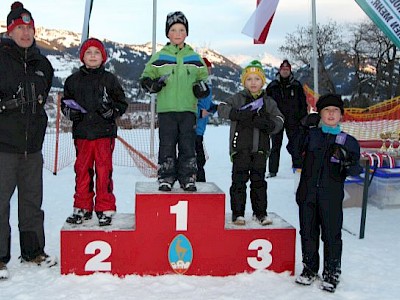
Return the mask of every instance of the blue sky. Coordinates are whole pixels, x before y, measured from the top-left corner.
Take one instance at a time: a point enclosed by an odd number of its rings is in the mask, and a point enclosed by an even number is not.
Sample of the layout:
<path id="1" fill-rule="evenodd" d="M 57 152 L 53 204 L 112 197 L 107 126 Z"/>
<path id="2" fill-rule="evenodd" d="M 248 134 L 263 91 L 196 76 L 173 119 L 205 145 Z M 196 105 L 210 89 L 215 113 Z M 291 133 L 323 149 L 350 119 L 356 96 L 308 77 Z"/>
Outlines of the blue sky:
<path id="1" fill-rule="evenodd" d="M 251 38 L 241 33 L 243 27 L 256 7 L 256 0 L 157 0 L 157 43 L 163 44 L 167 42 L 165 35 L 165 19 L 167 14 L 172 11 L 181 10 L 189 20 L 189 35 L 187 39 L 188 43 L 195 46 L 207 46 L 225 55 L 257 55 L 266 52 L 278 57 L 284 57 L 277 50 L 283 43 L 285 35 L 295 31 L 298 26 L 305 26 L 311 23 L 311 0 L 280 0 L 266 43 L 262 45 L 253 45 Z M 90 35 L 101 39 L 105 38 L 118 42 L 132 44 L 141 44 L 152 41 L 153 0 L 94 0 L 90 28 Z M 55 29 L 64 29 L 82 33 L 84 10 L 86 0 L 21 0 L 26 8 L 31 11 L 37 25 Z M 342 23 L 361 20 L 367 17 L 354 0 L 317 0 L 317 22 L 322 23 L 332 20 Z M 0 7 L 1 19 L 6 20 L 12 1 L 1 1 Z"/>

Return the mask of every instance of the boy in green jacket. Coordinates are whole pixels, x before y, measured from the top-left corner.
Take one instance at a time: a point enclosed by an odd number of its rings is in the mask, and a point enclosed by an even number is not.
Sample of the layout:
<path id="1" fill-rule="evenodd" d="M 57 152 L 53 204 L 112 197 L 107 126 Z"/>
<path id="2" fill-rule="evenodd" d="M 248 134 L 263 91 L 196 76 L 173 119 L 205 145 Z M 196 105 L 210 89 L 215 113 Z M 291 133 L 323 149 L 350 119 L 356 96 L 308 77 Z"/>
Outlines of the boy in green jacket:
<path id="1" fill-rule="evenodd" d="M 184 190 L 193 192 L 197 190 L 195 185 L 197 168 L 195 151 L 197 100 L 209 95 L 209 89 L 206 83 L 208 76 L 207 68 L 201 57 L 185 41 L 188 34 L 188 21 L 181 11 L 169 13 L 166 20 L 166 35 L 170 40 L 163 48 L 152 56 L 146 65 L 141 78 L 141 86 L 150 93 L 157 93 L 157 108 L 159 127 L 158 181 L 160 191 L 170 191 L 177 179 Z"/>

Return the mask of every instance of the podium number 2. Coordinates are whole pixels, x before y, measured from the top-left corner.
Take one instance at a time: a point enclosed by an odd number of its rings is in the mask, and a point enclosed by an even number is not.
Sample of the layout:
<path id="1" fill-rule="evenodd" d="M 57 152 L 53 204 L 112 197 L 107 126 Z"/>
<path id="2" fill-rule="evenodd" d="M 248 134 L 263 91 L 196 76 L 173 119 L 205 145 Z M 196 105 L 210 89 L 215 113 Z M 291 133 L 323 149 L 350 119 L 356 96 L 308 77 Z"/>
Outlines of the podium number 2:
<path id="1" fill-rule="evenodd" d="M 111 271 L 111 262 L 104 262 L 111 255 L 112 249 L 110 244 L 106 242 L 102 241 L 94 241 L 87 244 L 85 248 L 85 254 L 95 254 L 97 250 L 101 250 L 97 254 L 88 260 L 85 265 L 85 271 Z"/>
<path id="2" fill-rule="evenodd" d="M 257 256 L 255 257 L 248 257 L 247 259 L 249 266 L 257 270 L 260 269 L 264 269 L 268 267 L 272 264 L 272 254 L 271 256 L 272 245 L 270 241 L 262 239 L 256 239 L 250 243 L 248 249 L 251 250 L 257 250 Z"/>
<path id="3" fill-rule="evenodd" d="M 176 215 L 176 231 L 185 231 L 187 230 L 188 212 L 188 201 L 180 201 L 175 205 L 170 207 L 170 213 Z"/>

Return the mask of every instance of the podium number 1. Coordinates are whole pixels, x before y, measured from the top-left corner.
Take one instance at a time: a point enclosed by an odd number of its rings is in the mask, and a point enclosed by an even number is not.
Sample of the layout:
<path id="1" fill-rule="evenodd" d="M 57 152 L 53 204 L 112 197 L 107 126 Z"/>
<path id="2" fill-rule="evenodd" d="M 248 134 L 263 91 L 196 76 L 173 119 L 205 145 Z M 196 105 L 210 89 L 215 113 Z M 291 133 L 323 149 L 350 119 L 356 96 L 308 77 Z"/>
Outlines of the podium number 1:
<path id="1" fill-rule="evenodd" d="M 176 215 L 176 231 L 187 231 L 188 211 L 188 201 L 180 201 L 175 205 L 170 207 L 170 213 Z"/>

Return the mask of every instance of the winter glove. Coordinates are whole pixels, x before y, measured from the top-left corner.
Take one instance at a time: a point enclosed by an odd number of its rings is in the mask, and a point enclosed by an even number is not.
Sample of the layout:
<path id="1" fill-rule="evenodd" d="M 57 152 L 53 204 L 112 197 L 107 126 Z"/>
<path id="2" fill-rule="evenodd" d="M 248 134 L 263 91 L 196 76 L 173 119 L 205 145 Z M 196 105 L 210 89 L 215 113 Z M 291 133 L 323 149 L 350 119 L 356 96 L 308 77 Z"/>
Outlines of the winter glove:
<path id="1" fill-rule="evenodd" d="M 254 127 L 258 128 L 267 132 L 267 133 L 271 133 L 275 128 L 275 123 L 271 120 L 270 115 L 270 114 L 266 112 L 261 115 L 256 115 L 253 119 Z"/>
<path id="2" fill-rule="evenodd" d="M 0 100 L 0 113 L 7 110 L 9 111 L 14 110 L 19 108 L 21 103 L 21 99 L 13 99 L 5 101 L 1 101 L 1 98 Z"/>
<path id="3" fill-rule="evenodd" d="M 78 122 L 82 120 L 83 118 L 83 114 L 78 110 L 73 109 L 67 106 L 65 106 L 62 111 L 65 117 L 73 122 Z"/>
<path id="4" fill-rule="evenodd" d="M 192 88 L 193 90 L 193 92 L 196 98 L 204 98 L 208 96 L 210 92 L 208 85 L 203 81 L 198 81 L 194 83 Z"/>
<path id="5" fill-rule="evenodd" d="M 100 106 L 96 111 L 97 113 L 101 115 L 101 117 L 107 120 L 111 120 L 115 118 L 118 114 L 118 110 L 114 107 L 112 99 L 108 96 L 107 90 L 105 86 L 103 89 L 103 93 Z"/>
<path id="6" fill-rule="evenodd" d="M 144 77 L 146 78 L 141 79 L 141 85 L 144 89 L 150 93 L 156 93 L 160 92 L 163 87 L 166 86 L 165 79 L 160 78 L 152 79 L 148 77 Z"/>
<path id="7" fill-rule="evenodd" d="M 112 104 L 113 103 L 105 103 L 103 102 L 100 107 L 97 111 L 104 119 L 113 119 L 116 112 L 113 107 Z"/>
<path id="8" fill-rule="evenodd" d="M 354 162 L 349 155 L 347 149 L 341 145 L 337 144 L 333 144 L 331 148 L 331 162 L 340 163 L 344 168 L 348 168 L 349 166 L 354 165 Z"/>
<path id="9" fill-rule="evenodd" d="M 255 114 L 256 113 L 249 108 L 244 110 L 237 110 L 232 108 L 229 115 L 229 119 L 233 121 L 237 121 L 252 120 L 252 119 Z"/>
<path id="10" fill-rule="evenodd" d="M 333 144 L 332 147 L 331 151 L 332 155 L 331 158 L 331 162 L 341 163 L 341 170 L 345 170 L 347 175 L 353 176 L 357 176 L 362 172 L 362 168 L 359 163 L 359 161 L 350 155 L 347 150 L 344 146 L 337 144 Z"/>
<path id="11" fill-rule="evenodd" d="M 317 127 L 319 124 L 321 119 L 319 114 L 317 113 L 311 113 L 309 114 L 303 118 L 302 117 L 301 123 L 303 126 L 311 128 L 312 127 Z"/>

